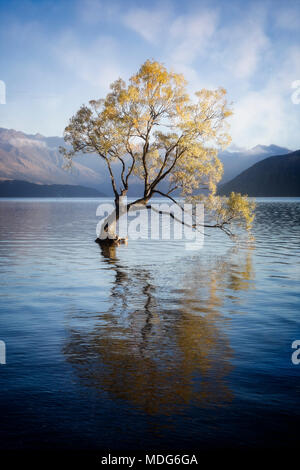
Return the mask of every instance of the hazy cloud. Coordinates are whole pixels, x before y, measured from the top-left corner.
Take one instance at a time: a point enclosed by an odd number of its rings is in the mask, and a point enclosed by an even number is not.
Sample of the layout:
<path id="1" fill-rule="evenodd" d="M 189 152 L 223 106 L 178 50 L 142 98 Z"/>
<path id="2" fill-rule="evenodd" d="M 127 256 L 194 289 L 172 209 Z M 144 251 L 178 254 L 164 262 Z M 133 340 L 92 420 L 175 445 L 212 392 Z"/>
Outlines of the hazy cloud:
<path id="1" fill-rule="evenodd" d="M 106 36 L 100 36 L 96 38 L 86 46 L 80 45 L 72 33 L 69 33 L 62 36 L 55 50 L 58 58 L 64 66 L 70 68 L 77 77 L 96 87 L 107 89 L 112 81 L 116 80 L 120 76 L 121 72 L 118 57 L 118 44 L 112 37 Z"/>
<path id="2" fill-rule="evenodd" d="M 0 42 L 4 45 L 0 59 L 1 80 L 7 84 L 7 104 L 1 107 L 0 125 L 35 133 L 60 134 L 70 115 L 89 99 L 104 96 L 108 90 L 109 84 L 120 76 L 125 79 L 136 71 L 142 62 L 149 58 L 161 61 L 174 70 L 185 75 L 189 82 L 189 90 L 224 86 L 228 92 L 228 100 L 233 102 L 232 134 L 235 144 L 247 147 L 257 144 L 273 143 L 290 147 L 300 147 L 299 132 L 300 106 L 291 102 L 291 83 L 300 79 L 300 41 L 298 31 L 300 19 L 300 3 L 296 1 L 276 2 L 222 2 L 218 0 L 214 2 L 163 2 L 148 6 L 134 0 L 129 3 L 118 0 L 77 0 L 71 10 L 67 1 L 55 2 L 50 3 L 51 8 L 29 4 L 32 8 L 16 11 L 0 4 L 0 12 L 3 22 L 0 32 Z"/>
<path id="3" fill-rule="evenodd" d="M 161 33 L 168 27 L 168 11 L 163 8 L 147 10 L 145 9 L 137 8 L 132 10 L 131 10 L 123 16 L 123 21 L 125 25 L 136 32 L 141 36 L 147 41 L 151 43 L 155 43 L 159 42 Z"/>
<path id="4" fill-rule="evenodd" d="M 170 43 L 173 44 L 173 49 L 171 52 L 171 59 L 177 63 L 190 64 L 199 56 L 204 54 L 207 47 L 210 43 L 212 37 L 216 31 L 218 18 L 218 12 L 206 10 L 193 15 L 180 16 L 172 22 L 169 30 L 170 36 Z"/>

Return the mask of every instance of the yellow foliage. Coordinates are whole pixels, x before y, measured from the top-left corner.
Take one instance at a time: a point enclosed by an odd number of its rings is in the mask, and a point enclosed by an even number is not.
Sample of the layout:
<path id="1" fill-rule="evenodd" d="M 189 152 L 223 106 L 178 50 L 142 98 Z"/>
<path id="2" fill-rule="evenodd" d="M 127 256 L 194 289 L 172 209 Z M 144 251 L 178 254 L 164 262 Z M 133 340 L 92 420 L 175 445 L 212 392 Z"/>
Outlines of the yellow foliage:
<path id="1" fill-rule="evenodd" d="M 140 200 L 147 202 L 155 193 L 157 186 L 163 179 L 167 179 L 170 185 L 169 194 L 179 189 L 182 196 L 190 196 L 205 189 L 205 204 L 216 218 L 218 225 L 230 223 L 235 219 L 239 224 L 243 220 L 248 229 L 251 225 L 253 218 L 253 205 L 245 197 L 232 193 L 228 199 L 216 197 L 216 189 L 223 173 L 222 165 L 217 156 L 218 149 L 227 147 L 231 140 L 228 131 L 227 118 L 233 113 L 227 104 L 225 88 L 210 90 L 203 89 L 195 93 L 195 97 L 190 97 L 186 90 L 186 82 L 183 75 L 169 71 L 159 62 L 147 60 L 131 78 L 127 85 L 121 78 L 112 83 L 110 92 L 105 99 L 89 101 L 89 106 L 82 106 L 72 118 L 64 133 L 65 142 L 71 144 L 72 150 L 62 150 L 69 163 L 77 152 L 96 153 L 106 162 L 116 198 L 127 193 L 131 175 L 135 174 L 144 181 L 144 190 Z M 117 178 L 111 165 L 115 161 L 121 162 L 121 191 L 118 190 Z"/>

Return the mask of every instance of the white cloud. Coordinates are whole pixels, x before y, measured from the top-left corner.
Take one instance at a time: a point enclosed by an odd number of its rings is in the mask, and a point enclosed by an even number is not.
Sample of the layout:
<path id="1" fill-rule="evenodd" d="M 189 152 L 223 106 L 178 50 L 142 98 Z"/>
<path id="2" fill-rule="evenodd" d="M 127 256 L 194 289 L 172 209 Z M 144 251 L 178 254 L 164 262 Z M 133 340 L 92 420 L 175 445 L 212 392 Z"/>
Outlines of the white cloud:
<path id="1" fill-rule="evenodd" d="M 264 16 L 249 15 L 238 24 L 231 25 L 227 25 L 220 30 L 216 43 L 216 59 L 221 67 L 225 69 L 226 75 L 229 73 L 235 78 L 239 80 L 249 80 L 257 72 L 260 65 L 265 65 L 261 62 L 265 57 L 271 45 L 268 37 L 265 32 Z"/>
<path id="2" fill-rule="evenodd" d="M 277 79 L 286 86 L 290 86 L 293 81 L 300 79 L 300 45 L 290 46 L 285 52 L 285 57 L 284 61 L 280 64 L 280 68 L 278 72 Z"/>
<path id="3" fill-rule="evenodd" d="M 291 83 L 300 79 L 300 47 L 297 38 L 300 11 L 299 2 L 288 2 L 281 6 L 279 2 L 263 2 L 250 5 L 240 2 L 236 9 L 217 0 L 212 8 L 212 2 L 195 2 L 185 6 L 185 13 L 177 13 L 171 2 L 139 7 L 138 2 L 126 3 L 119 0 L 77 0 L 74 4 L 74 10 L 64 25 L 51 32 L 39 21 L 20 22 L 16 16 L 1 29 L 1 39 L 14 53 L 22 42 L 22 54 L 21 61 L 14 56 L 10 63 L 10 81 L 5 77 L 10 94 L 8 104 L 1 108 L 3 125 L 27 130 L 32 132 L 59 133 L 68 117 L 84 102 L 91 98 L 104 96 L 108 90 L 109 84 L 120 76 L 126 79 L 147 57 L 153 57 L 187 78 L 190 92 L 202 88 L 214 88 L 220 85 L 228 89 L 228 101 L 234 101 L 235 114 L 232 120 L 232 134 L 235 143 L 246 147 L 271 143 L 295 148 L 300 146 L 299 137 L 300 106 L 291 103 Z M 202 8 L 201 4 L 209 5 Z"/>
<path id="4" fill-rule="evenodd" d="M 111 82 L 116 80 L 121 75 L 120 62 L 118 52 L 118 46 L 116 42 L 113 38 L 105 36 L 101 36 L 97 38 L 91 43 L 85 46 L 79 45 L 74 36 L 67 32 L 61 39 L 55 51 L 62 64 L 72 70 L 77 77 L 85 81 L 90 85 L 104 89 L 108 89 Z"/>
<path id="5" fill-rule="evenodd" d="M 234 115 L 231 119 L 231 134 L 234 142 L 243 146 L 250 147 L 259 144 L 269 145 L 274 144 L 288 147 L 292 149 L 300 147 L 299 137 L 300 105 L 296 105 L 292 103 L 290 98 L 291 90 L 287 89 L 277 82 L 270 81 L 261 91 L 250 91 L 234 104 Z"/>
<path id="6" fill-rule="evenodd" d="M 234 115 L 231 119 L 231 132 L 234 142 L 247 147 L 251 147 L 259 143 L 270 144 L 274 144 L 278 143 L 282 134 L 282 127 L 284 112 L 284 104 L 282 98 L 278 95 L 274 94 L 267 89 L 260 92 L 254 91 L 249 92 L 234 105 Z"/>
<path id="7" fill-rule="evenodd" d="M 154 10 L 148 10 L 139 8 L 130 11 L 123 16 L 123 21 L 125 25 L 136 32 L 141 36 L 147 41 L 151 43 L 155 43 L 159 42 L 161 34 L 165 28 L 167 28 L 168 23 L 167 19 L 168 15 L 168 11 L 160 9 Z"/>
<path id="8" fill-rule="evenodd" d="M 212 37 L 216 31 L 218 16 L 217 11 L 210 10 L 206 10 L 193 15 L 187 15 L 179 17 L 170 25 L 170 42 L 173 46 L 173 50 L 171 53 L 171 60 L 177 63 L 188 64 L 192 63 L 197 57 L 203 54 L 210 43 Z"/>
<path id="9" fill-rule="evenodd" d="M 269 44 L 269 42 L 266 36 L 260 27 L 254 26 L 251 30 L 247 32 L 247 38 L 244 33 L 239 39 L 240 39 L 237 43 L 238 45 L 235 51 L 234 65 L 234 73 L 237 78 L 243 79 L 247 79 L 251 77 L 256 71 L 260 62 L 263 57 L 263 54 L 266 50 Z"/>
<path id="10" fill-rule="evenodd" d="M 300 50 L 294 46 L 284 51 L 282 60 L 280 60 L 269 36 L 267 28 L 267 7 L 257 6 L 244 11 L 244 16 L 239 16 L 239 21 L 223 22 L 218 9 L 207 9 L 172 18 L 171 14 L 163 22 L 163 17 L 158 9 L 151 12 L 144 10 L 136 10 L 126 16 L 126 25 L 137 32 L 152 44 L 161 43 L 161 55 L 165 63 L 175 71 L 183 74 L 188 79 L 190 92 L 203 87 L 214 88 L 220 85 L 227 86 L 230 101 L 236 96 L 233 104 L 234 114 L 231 120 L 231 130 L 234 143 L 241 146 L 250 147 L 259 144 L 272 144 L 299 147 L 297 127 L 299 122 L 300 106 L 291 108 L 290 87 L 293 80 L 300 79 Z M 286 16 L 285 21 L 289 21 Z"/>
<path id="11" fill-rule="evenodd" d="M 35 140 L 24 137 L 12 137 L 8 139 L 8 141 L 9 143 L 17 147 L 30 146 L 32 147 L 33 146 L 44 148 L 48 147 L 47 146 L 45 142 L 39 140 Z"/>

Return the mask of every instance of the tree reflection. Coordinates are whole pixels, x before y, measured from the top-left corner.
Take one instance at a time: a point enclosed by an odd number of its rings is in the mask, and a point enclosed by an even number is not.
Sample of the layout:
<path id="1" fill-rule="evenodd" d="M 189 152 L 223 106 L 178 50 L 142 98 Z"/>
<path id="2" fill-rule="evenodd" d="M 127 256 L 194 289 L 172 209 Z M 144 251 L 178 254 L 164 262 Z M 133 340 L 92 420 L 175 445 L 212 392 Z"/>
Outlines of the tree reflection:
<path id="1" fill-rule="evenodd" d="M 166 292 L 154 277 L 154 273 L 143 267 L 133 267 L 123 266 L 118 259 L 115 246 L 102 250 L 103 259 L 110 266 L 114 273 L 114 280 L 110 292 L 111 305 L 108 311 L 100 315 L 90 331 L 82 332 L 79 328 L 71 330 L 64 351 L 67 358 L 73 365 L 83 384 L 97 389 L 101 393 L 107 393 L 116 398 L 126 400 L 149 414 L 170 414 L 176 412 L 189 405 L 205 407 L 212 406 L 224 406 L 234 398 L 227 382 L 231 366 L 232 352 L 226 332 L 231 320 L 222 315 L 222 306 L 227 297 L 230 298 L 240 290 L 252 288 L 253 272 L 251 261 L 251 252 L 247 251 L 239 254 L 231 253 L 224 258 L 214 259 L 204 265 L 195 262 L 177 295 L 179 300 L 177 309 L 167 308 L 168 303 L 163 299 Z"/>

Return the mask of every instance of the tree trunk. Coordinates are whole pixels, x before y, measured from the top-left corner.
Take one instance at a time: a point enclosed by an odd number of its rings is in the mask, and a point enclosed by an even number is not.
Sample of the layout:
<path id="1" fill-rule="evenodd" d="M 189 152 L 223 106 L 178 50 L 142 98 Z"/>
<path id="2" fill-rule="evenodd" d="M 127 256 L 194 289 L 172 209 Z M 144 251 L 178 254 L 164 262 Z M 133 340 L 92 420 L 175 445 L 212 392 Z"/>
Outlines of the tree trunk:
<path id="1" fill-rule="evenodd" d="M 120 201 L 120 197 L 115 197 L 115 209 L 103 222 L 98 236 L 95 242 L 101 245 L 118 245 L 122 243 L 127 244 L 127 224 L 126 227 L 126 233 L 122 233 L 121 236 L 117 232 L 117 223 L 122 215 L 131 211 L 146 209 L 148 200 L 143 198 L 139 199 L 133 203 L 125 204 L 121 205 Z"/>
<path id="2" fill-rule="evenodd" d="M 116 196 L 115 201 L 115 208 L 113 212 L 104 220 L 101 226 L 101 229 L 97 238 L 95 241 L 96 242 L 101 245 L 118 245 L 121 243 L 127 243 L 127 237 L 122 238 L 118 235 L 117 230 L 117 223 L 119 219 L 125 208 L 120 210 L 120 198 Z M 129 205 L 126 205 L 126 211 L 127 211 Z"/>

